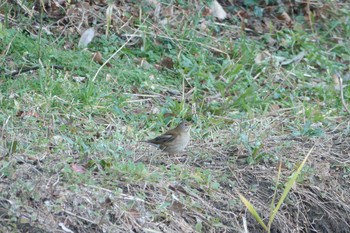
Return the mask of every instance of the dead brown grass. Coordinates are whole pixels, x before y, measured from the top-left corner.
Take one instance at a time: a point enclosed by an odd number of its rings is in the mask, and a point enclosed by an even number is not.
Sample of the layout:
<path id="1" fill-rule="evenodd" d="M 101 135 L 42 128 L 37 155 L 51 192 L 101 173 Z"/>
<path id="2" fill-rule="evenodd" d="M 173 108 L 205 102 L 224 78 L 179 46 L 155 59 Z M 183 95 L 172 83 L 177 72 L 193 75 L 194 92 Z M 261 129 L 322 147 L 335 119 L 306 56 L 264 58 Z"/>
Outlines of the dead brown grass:
<path id="1" fill-rule="evenodd" d="M 347 166 L 350 152 L 349 137 L 346 133 L 348 125 L 342 124 L 335 130 L 326 132 L 323 137 L 315 138 L 290 137 L 283 135 L 269 135 L 264 138 L 262 152 L 271 155 L 269 159 L 262 160 L 254 165 L 248 165 L 243 155 L 248 152 L 233 143 L 237 126 L 228 126 L 228 130 L 213 132 L 214 138 L 206 140 L 197 140 L 192 143 L 187 154 L 176 158 L 165 156 L 154 150 L 141 145 L 123 145 L 134 150 L 135 159 L 146 164 L 149 173 L 159 172 L 165 174 L 164 167 L 170 170 L 173 165 L 179 173 L 188 173 L 193 176 L 177 180 L 181 175 L 171 177 L 166 174 L 160 182 L 152 182 L 144 180 L 129 182 L 124 176 L 108 177 L 102 173 L 92 173 L 88 179 L 94 179 L 94 185 L 85 180 L 79 185 L 69 185 L 66 177 L 62 175 L 62 165 L 60 159 L 48 154 L 41 159 L 30 161 L 27 156 L 15 156 L 10 159 L 11 176 L 1 178 L 0 191 L 2 195 L 1 206 L 1 232 L 9 232 L 14 229 L 23 232 L 51 232 L 69 229 L 74 232 L 194 232 L 200 228 L 204 232 L 244 232 L 244 219 L 250 232 L 262 232 L 261 228 L 240 203 L 236 193 L 238 191 L 247 197 L 254 205 L 263 218 L 267 218 L 270 211 L 269 206 L 274 191 L 278 160 L 283 160 L 282 180 L 286 181 L 293 169 L 287 166 L 298 164 L 310 148 L 315 145 L 315 149 L 307 164 L 307 169 L 282 206 L 272 226 L 272 232 L 349 232 L 350 206 L 350 195 Z M 195 179 L 197 168 L 209 171 L 213 175 L 212 180 L 219 183 L 218 190 Z M 276 191 L 279 195 L 284 187 L 282 182 Z M 147 150 L 148 156 L 139 156 Z M 28 225 L 37 227 L 29 230 Z M 62 154 L 62 157 L 70 156 Z"/>

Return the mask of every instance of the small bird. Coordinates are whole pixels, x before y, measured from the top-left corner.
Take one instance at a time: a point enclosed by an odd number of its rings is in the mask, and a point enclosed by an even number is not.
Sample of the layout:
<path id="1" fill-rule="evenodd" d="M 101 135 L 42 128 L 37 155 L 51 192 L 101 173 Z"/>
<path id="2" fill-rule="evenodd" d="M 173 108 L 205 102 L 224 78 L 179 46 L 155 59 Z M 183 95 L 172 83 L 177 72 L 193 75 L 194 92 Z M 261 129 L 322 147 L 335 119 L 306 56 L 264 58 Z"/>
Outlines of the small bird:
<path id="1" fill-rule="evenodd" d="M 183 151 L 189 142 L 190 140 L 190 133 L 191 123 L 186 121 L 182 121 L 178 126 L 155 138 L 145 141 L 143 141 L 155 146 L 156 146 L 160 149 L 170 154 L 175 154 Z"/>

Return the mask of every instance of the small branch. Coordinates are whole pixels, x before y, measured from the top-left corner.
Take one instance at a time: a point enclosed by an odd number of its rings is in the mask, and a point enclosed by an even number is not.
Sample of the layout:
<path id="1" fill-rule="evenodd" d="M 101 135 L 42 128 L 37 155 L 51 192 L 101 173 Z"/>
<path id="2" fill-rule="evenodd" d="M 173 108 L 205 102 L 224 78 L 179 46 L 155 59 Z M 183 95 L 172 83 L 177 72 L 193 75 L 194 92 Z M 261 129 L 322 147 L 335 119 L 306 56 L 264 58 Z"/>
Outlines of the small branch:
<path id="1" fill-rule="evenodd" d="M 64 212 L 70 215 L 82 220 L 90 223 L 93 224 L 97 225 L 97 223 L 93 221 L 78 215 L 72 212 L 67 210 L 63 210 Z"/>
<path id="2" fill-rule="evenodd" d="M 124 44 L 122 44 L 122 46 L 113 53 L 99 68 L 96 72 L 93 78 L 92 77 L 92 82 L 94 82 L 102 68 L 107 64 L 108 64 L 110 60 L 118 54 L 129 42 L 130 41 L 132 40 L 133 36 L 130 36 Z M 136 31 L 132 34 L 135 35 L 139 32 L 140 28 L 142 25 L 140 27 L 136 29 Z"/>
<path id="3" fill-rule="evenodd" d="M 339 73 L 337 72 L 336 74 L 338 78 L 340 87 L 340 91 L 342 104 L 345 109 L 348 113 L 350 116 L 350 112 L 345 102 L 343 90 L 343 81 Z"/>
<path id="4" fill-rule="evenodd" d="M 40 66 L 35 66 L 33 67 L 29 67 L 25 68 L 15 71 L 7 73 L 5 73 L 5 77 L 8 77 L 14 79 L 14 75 L 15 76 L 19 74 L 27 72 L 36 70 L 42 67 Z M 55 69 L 64 70 L 64 67 L 63 66 L 53 65 L 51 66 L 44 66 L 46 67 L 50 67 Z"/>

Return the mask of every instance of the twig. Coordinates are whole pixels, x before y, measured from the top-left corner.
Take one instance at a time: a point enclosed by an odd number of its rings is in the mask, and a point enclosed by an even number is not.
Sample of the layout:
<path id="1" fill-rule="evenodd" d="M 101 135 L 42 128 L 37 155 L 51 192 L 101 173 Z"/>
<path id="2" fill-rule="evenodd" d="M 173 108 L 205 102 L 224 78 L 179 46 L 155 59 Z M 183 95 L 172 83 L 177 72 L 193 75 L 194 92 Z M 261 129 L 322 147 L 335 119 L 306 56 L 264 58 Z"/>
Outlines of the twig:
<path id="1" fill-rule="evenodd" d="M 242 216 L 244 231 L 244 233 L 249 233 L 247 225 L 247 221 L 245 216 Z"/>
<path id="2" fill-rule="evenodd" d="M 97 76 L 101 70 L 105 65 L 109 63 L 109 61 L 125 47 L 133 37 L 134 36 L 130 36 L 124 44 L 109 57 L 99 68 L 96 72 L 93 78 L 92 77 L 92 82 L 94 82 Z M 136 35 L 139 31 L 142 25 L 140 25 L 140 27 L 136 29 L 136 31 L 132 34 Z"/>
<path id="3" fill-rule="evenodd" d="M 67 210 L 63 210 L 64 212 L 70 215 L 80 219 L 91 223 L 97 225 L 97 223 L 93 221 L 78 215 L 72 212 Z"/>
<path id="4" fill-rule="evenodd" d="M 343 81 L 339 73 L 337 72 L 336 74 L 338 78 L 340 87 L 340 91 L 342 104 L 345 109 L 348 113 L 350 116 L 350 112 L 345 102 L 343 90 L 343 84 L 342 86 Z"/>
<path id="5" fill-rule="evenodd" d="M 226 55 L 227 59 L 228 58 L 230 57 L 228 53 L 224 52 L 224 51 L 214 47 L 208 45 L 204 43 L 199 42 L 191 40 L 185 39 L 172 38 L 172 37 L 164 35 L 160 35 L 150 32 L 142 31 L 146 34 L 149 34 L 155 37 L 163 38 L 168 39 L 174 41 L 181 42 L 185 42 L 202 46 L 205 48 L 210 49 L 216 52 Z"/>
<path id="6" fill-rule="evenodd" d="M 121 193 L 117 193 L 119 194 L 116 194 L 116 198 L 127 200 L 137 201 L 142 202 L 149 203 L 139 198 L 132 196 Z M 97 186 L 93 185 L 88 185 L 84 184 L 85 187 L 89 187 L 105 191 L 106 192 L 113 194 L 114 194 L 116 193 L 111 190 Z"/>
<path id="7" fill-rule="evenodd" d="M 148 99 L 142 99 L 134 100 L 130 100 L 124 101 L 127 103 L 131 103 L 142 102 L 151 101 L 154 99 L 150 98 L 146 98 Z"/>
<path id="8" fill-rule="evenodd" d="M 25 68 L 15 71 L 9 73 L 5 73 L 5 77 L 9 77 L 13 79 L 14 77 L 15 76 L 19 74 L 31 71 L 36 70 L 42 67 L 40 66 L 35 66 L 33 67 L 29 67 Z M 46 67 L 50 67 L 55 69 L 64 70 L 64 67 L 63 66 L 53 65 L 51 66 L 43 66 Z"/>

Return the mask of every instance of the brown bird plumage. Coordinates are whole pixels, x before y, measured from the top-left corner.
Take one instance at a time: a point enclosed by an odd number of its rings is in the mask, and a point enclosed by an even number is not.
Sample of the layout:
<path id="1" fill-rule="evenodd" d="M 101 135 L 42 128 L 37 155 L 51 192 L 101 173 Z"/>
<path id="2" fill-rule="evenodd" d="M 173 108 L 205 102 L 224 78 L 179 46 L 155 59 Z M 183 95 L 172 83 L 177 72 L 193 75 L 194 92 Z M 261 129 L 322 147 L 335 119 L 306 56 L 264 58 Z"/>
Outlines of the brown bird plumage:
<path id="1" fill-rule="evenodd" d="M 145 141 L 146 142 L 150 144 L 158 147 L 162 150 L 170 154 L 175 154 L 183 151 L 189 142 L 190 140 L 190 133 L 191 123 L 186 121 L 182 121 L 178 126 L 157 137 L 156 138 Z"/>

